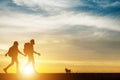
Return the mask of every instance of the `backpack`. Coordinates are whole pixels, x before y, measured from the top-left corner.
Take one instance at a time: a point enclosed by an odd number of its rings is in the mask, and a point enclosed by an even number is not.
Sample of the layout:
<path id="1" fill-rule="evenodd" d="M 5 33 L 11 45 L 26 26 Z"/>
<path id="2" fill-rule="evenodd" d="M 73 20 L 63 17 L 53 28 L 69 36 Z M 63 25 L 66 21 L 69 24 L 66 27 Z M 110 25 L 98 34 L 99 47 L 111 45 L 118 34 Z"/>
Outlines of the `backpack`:
<path id="1" fill-rule="evenodd" d="M 24 45 L 24 49 L 23 50 L 26 56 L 29 52 L 30 44 L 31 43 L 25 43 Z"/>
<path id="2" fill-rule="evenodd" d="M 13 56 L 14 49 L 13 45 L 12 47 L 10 47 L 7 54 L 11 57 Z"/>

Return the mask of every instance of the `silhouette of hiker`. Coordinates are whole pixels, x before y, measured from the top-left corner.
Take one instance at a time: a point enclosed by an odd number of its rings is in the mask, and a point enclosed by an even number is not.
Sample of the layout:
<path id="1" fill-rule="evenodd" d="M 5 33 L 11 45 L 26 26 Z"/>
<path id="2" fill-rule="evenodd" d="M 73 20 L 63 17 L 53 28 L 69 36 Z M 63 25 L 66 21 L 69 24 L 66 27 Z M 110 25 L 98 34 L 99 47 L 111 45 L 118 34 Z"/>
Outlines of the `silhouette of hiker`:
<path id="1" fill-rule="evenodd" d="M 34 45 L 35 43 L 33 38 L 31 41 L 30 39 L 30 43 L 28 42 L 29 43 L 25 43 L 24 48 L 24 52 L 27 57 L 28 55 L 28 60 L 27 65 L 31 62 L 34 70 L 36 73 L 35 67 L 34 54 L 34 53 L 39 55 L 41 54 L 35 51 L 34 50 Z"/>
<path id="2" fill-rule="evenodd" d="M 17 59 L 18 53 L 19 53 L 23 55 L 25 55 L 23 53 L 19 51 L 18 46 L 19 45 L 17 41 L 14 41 L 14 42 L 13 46 L 10 47 L 8 51 L 5 55 L 5 56 L 9 55 L 11 58 L 11 62 L 7 67 L 3 69 L 5 73 L 7 73 L 7 69 L 13 65 L 15 61 L 16 63 L 16 71 L 19 72 L 19 66 L 18 57 Z"/>

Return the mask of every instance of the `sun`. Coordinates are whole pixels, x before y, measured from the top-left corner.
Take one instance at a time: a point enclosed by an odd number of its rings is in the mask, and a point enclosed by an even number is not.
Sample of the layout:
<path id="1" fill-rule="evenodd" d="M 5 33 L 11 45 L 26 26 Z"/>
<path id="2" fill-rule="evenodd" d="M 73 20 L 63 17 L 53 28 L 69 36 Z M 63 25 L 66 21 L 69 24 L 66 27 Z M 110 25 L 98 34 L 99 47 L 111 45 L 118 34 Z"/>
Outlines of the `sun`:
<path id="1" fill-rule="evenodd" d="M 34 73 L 34 71 L 32 65 L 29 65 L 25 66 L 23 70 L 23 74 L 29 75 Z"/>

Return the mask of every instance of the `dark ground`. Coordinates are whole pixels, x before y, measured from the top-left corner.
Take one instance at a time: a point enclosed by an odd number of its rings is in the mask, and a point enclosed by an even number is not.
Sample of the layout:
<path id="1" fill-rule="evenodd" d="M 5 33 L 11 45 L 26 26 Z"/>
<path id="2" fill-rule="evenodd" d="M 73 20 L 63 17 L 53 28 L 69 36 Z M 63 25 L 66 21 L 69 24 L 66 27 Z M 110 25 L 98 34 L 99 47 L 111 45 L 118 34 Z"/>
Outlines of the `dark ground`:
<path id="1" fill-rule="evenodd" d="M 10 74 L 0 73 L 0 80 L 120 80 L 120 73 L 67 73 L 69 74 L 63 73 L 56 73 L 42 74 L 27 75 L 19 74 L 12 74 L 8 73 Z"/>

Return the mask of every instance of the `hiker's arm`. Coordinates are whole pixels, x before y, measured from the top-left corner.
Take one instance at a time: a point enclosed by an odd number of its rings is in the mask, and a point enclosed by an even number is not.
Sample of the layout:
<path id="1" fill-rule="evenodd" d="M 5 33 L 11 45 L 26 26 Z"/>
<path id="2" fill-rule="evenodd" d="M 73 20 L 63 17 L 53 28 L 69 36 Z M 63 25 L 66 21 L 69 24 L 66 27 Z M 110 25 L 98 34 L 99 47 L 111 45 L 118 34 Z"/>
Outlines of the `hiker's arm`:
<path id="1" fill-rule="evenodd" d="M 8 55 L 8 51 L 5 55 L 6 57 Z"/>
<path id="2" fill-rule="evenodd" d="M 18 51 L 20 54 L 25 56 L 23 53 L 18 50 Z"/>
<path id="3" fill-rule="evenodd" d="M 9 51 L 4 55 L 7 56 L 9 52 Z"/>
<path id="4" fill-rule="evenodd" d="M 34 52 L 35 54 L 39 55 L 41 54 L 35 51 Z"/>

